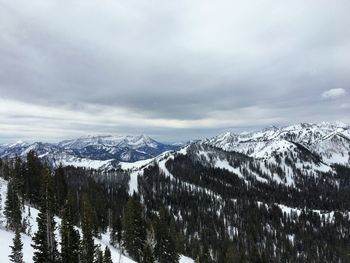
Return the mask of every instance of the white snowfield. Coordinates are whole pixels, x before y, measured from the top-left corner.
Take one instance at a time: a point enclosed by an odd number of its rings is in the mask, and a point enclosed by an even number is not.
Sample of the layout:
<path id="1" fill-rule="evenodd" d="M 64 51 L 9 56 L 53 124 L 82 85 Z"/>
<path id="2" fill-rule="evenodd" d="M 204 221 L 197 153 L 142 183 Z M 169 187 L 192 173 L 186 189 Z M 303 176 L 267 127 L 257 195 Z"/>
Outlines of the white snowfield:
<path id="1" fill-rule="evenodd" d="M 0 178 L 0 194 L 1 198 L 0 209 L 0 262 L 3 263 L 10 262 L 8 256 L 10 255 L 11 251 L 10 245 L 13 243 L 14 233 L 11 231 L 6 230 L 5 225 L 6 225 L 6 221 L 4 217 L 3 212 L 5 205 L 6 196 L 7 190 L 7 183 L 4 179 Z M 32 237 L 37 230 L 36 218 L 39 212 L 37 209 L 31 207 L 30 210 L 31 217 L 28 217 L 29 206 L 25 206 L 25 210 L 23 213 L 22 217 L 25 218 L 27 217 L 29 222 L 30 228 L 30 235 L 22 234 L 23 250 L 23 254 L 25 263 L 33 263 L 33 255 L 34 251 L 31 246 L 32 242 Z M 120 250 L 114 247 L 109 244 L 109 234 L 102 234 L 102 239 L 95 239 L 95 244 L 100 245 L 103 251 L 107 245 L 110 248 L 113 262 L 116 263 L 138 263 L 124 255 L 121 255 Z M 57 229 L 55 232 L 58 245 L 58 249 L 60 250 L 60 236 L 59 232 L 60 222 L 61 222 L 60 218 L 54 217 L 57 224 Z M 193 259 L 181 255 L 179 263 L 194 263 Z M 80 232 L 81 234 L 81 229 L 78 229 Z"/>
<path id="2" fill-rule="evenodd" d="M 341 122 L 323 122 L 318 124 L 308 123 L 293 125 L 281 128 L 273 127 L 254 132 L 244 132 L 239 134 L 228 132 L 204 141 L 209 144 L 223 149 L 227 151 L 234 151 L 242 153 L 254 158 L 269 158 L 275 152 L 285 151 L 287 148 L 292 147 L 291 141 L 302 145 L 311 151 L 320 155 L 326 164 L 332 164 L 336 163 L 346 165 L 350 165 L 350 126 Z"/>

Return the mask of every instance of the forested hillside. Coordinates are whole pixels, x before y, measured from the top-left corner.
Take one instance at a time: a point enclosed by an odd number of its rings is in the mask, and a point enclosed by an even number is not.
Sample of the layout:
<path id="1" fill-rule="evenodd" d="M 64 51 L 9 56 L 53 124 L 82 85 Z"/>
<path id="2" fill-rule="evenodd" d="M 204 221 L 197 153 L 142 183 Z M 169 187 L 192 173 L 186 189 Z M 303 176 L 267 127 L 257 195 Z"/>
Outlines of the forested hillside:
<path id="1" fill-rule="evenodd" d="M 139 262 L 180 262 L 192 262 L 187 258 L 180 255 L 180 248 L 177 237 L 179 230 L 175 227 L 174 218 L 165 207 L 161 207 L 158 213 L 153 213 L 146 216 L 138 195 L 128 196 L 128 174 L 122 171 L 114 171 L 103 173 L 92 170 L 70 167 L 59 167 L 55 170 L 51 170 L 39 160 L 35 152 L 31 151 L 24 162 L 19 158 L 11 160 L 1 160 L 0 165 L 1 187 L 3 193 L 2 222 L 0 226 L 7 231 L 15 232 L 14 245 L 10 242 L 7 247 L 11 245 L 11 255 L 2 255 L 1 258 L 15 257 L 15 262 L 22 262 L 23 254 L 27 262 L 63 262 L 110 263 L 112 259 L 124 262 L 134 262 L 127 257 Z M 5 239 L 0 241 L 2 245 L 9 240 L 7 232 L 2 232 Z M 23 252 L 23 240 L 26 245 Z M 28 249 L 28 240 L 32 243 Z M 34 223 L 32 213 L 36 219 Z"/>

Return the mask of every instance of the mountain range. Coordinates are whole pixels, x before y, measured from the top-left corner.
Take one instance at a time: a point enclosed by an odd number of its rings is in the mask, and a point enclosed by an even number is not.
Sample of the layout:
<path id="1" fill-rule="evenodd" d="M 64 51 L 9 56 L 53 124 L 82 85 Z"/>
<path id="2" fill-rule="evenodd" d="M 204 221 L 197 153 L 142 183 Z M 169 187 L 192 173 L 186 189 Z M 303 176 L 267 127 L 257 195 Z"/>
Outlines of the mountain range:
<path id="1" fill-rule="evenodd" d="M 76 139 L 66 140 L 56 143 L 47 143 L 41 142 L 29 143 L 21 141 L 11 144 L 6 144 L 0 145 L 0 158 L 13 158 L 17 156 L 24 158 L 29 151 L 33 150 L 37 153 L 39 157 L 47 161 L 55 167 L 61 163 L 65 166 L 70 165 L 82 167 L 96 168 L 111 167 L 111 164 L 119 161 L 130 162 L 152 158 L 166 151 L 179 149 L 180 145 L 176 144 L 173 145 L 161 143 L 145 135 L 133 136 L 123 136 L 101 135 L 99 136 L 91 136 L 81 137 Z"/>
<path id="2" fill-rule="evenodd" d="M 181 253 L 201 262 L 232 262 L 223 260 L 231 244 L 236 248 L 233 253 L 238 258 L 236 262 L 349 262 L 350 226 L 350 126 L 340 122 L 333 123 L 305 123 L 281 127 L 270 127 L 257 131 L 237 133 L 227 132 L 214 137 L 180 145 L 162 144 L 146 136 L 90 136 L 60 142 L 55 144 L 19 142 L 0 146 L 0 156 L 4 159 L 19 156 L 24 158 L 30 150 L 35 150 L 40 158 L 55 166 L 61 163 L 66 167 L 62 168 L 66 175 L 68 185 L 78 191 L 85 188 L 92 191 L 92 187 L 86 187 L 87 180 L 107 188 L 124 194 L 110 204 L 117 205 L 123 200 L 122 196 L 134 196 L 141 200 L 145 215 L 153 216 L 162 207 L 166 207 L 172 217 L 172 224 L 179 234 L 176 238 L 181 246 Z M 103 202 L 96 205 L 97 213 L 107 216 L 108 212 Z M 93 190 L 91 201 L 100 200 Z M 98 194 L 108 196 L 110 192 L 104 190 Z M 206 258 L 213 258 L 213 261 L 205 261 Z"/>
<path id="3" fill-rule="evenodd" d="M 195 145 L 199 147 L 210 146 L 224 151 L 240 153 L 255 160 L 272 160 L 279 154 L 293 158 L 299 152 L 307 153 L 323 169 L 333 164 L 350 165 L 350 126 L 341 122 L 328 123 L 324 122 L 319 124 L 303 123 L 279 128 L 273 126 L 257 131 L 237 133 L 227 132 L 209 139 L 195 141 L 185 144 L 167 144 L 159 142 L 145 135 L 133 136 L 115 136 L 111 135 L 87 136 L 55 143 L 46 143 L 42 142 L 28 143 L 21 141 L 11 144 L 0 145 L 0 158 L 12 158 L 16 156 L 25 157 L 30 150 L 34 150 L 39 156 L 55 166 L 61 163 L 65 166 L 69 165 L 99 169 L 109 169 L 115 167 L 121 162 L 126 162 L 130 163 L 138 161 L 151 159 L 165 152 L 178 150 L 186 145 Z"/>

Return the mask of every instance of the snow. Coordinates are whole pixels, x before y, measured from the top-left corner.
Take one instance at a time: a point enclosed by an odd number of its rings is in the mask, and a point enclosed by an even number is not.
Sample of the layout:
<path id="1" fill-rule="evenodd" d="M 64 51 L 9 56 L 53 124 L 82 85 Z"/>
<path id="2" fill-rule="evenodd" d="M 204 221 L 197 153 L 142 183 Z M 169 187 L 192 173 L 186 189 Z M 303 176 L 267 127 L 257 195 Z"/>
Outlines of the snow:
<path id="1" fill-rule="evenodd" d="M 6 263 L 4 262 L 9 262 L 9 260 L 8 256 L 11 252 L 11 248 L 9 246 L 13 244 L 14 233 L 13 232 L 9 232 L 3 229 L 0 229 L 0 261 Z M 22 237 L 23 247 L 23 258 L 26 263 L 28 263 L 33 262 L 32 258 L 34 250 L 31 246 L 32 240 L 29 236 L 22 234 L 21 237 Z"/>
<path id="2" fill-rule="evenodd" d="M 70 140 L 66 140 L 56 143 L 46 143 L 38 142 L 32 143 L 18 142 L 14 144 L 0 145 L 0 158 L 13 158 L 17 156 L 25 158 L 29 151 L 34 150 L 40 158 L 44 158 L 49 161 L 54 165 L 61 163 L 80 167 L 103 169 L 116 168 L 109 164 L 107 159 L 111 159 L 123 161 L 131 161 L 153 157 L 157 154 L 168 149 L 174 149 L 175 146 L 160 143 L 145 135 L 135 136 L 98 135 L 96 136 L 88 136 Z"/>
<path id="3" fill-rule="evenodd" d="M 128 136 L 116 135 L 91 135 L 89 136 L 84 136 L 77 139 L 68 140 L 58 143 L 58 145 L 65 148 L 74 149 L 81 149 L 88 146 L 95 145 L 103 145 L 109 147 L 113 146 L 114 147 L 122 146 L 123 147 L 130 147 L 134 149 L 144 146 L 147 146 L 155 149 L 158 145 L 158 143 L 149 137 L 145 135 L 134 136 L 126 135 Z"/>
<path id="4" fill-rule="evenodd" d="M 160 169 L 164 174 L 166 177 L 170 177 L 170 179 L 174 179 L 173 175 L 169 172 L 165 165 L 167 161 L 171 158 L 173 158 L 173 157 L 171 154 L 170 156 L 163 159 L 158 162 L 158 165 Z"/>
<path id="5" fill-rule="evenodd" d="M 180 258 L 179 263 L 193 263 L 196 262 L 192 259 L 188 257 L 181 255 Z"/>
<path id="6" fill-rule="evenodd" d="M 159 164 L 158 165 L 160 169 L 166 176 L 171 176 L 169 177 L 173 178 L 169 171 L 167 169 L 165 165 L 165 164 L 169 158 L 173 158 L 173 152 L 171 151 L 167 151 L 154 158 L 132 162 L 120 162 L 119 164 L 121 168 L 122 169 L 130 172 L 129 190 L 129 194 L 133 194 L 134 191 L 138 193 L 138 184 L 137 179 L 139 175 L 143 175 L 143 173 L 144 169 L 155 162 Z"/>
<path id="7" fill-rule="evenodd" d="M 177 153 L 184 155 L 188 154 L 187 153 L 187 150 L 189 146 L 186 146 L 177 151 Z"/>
<path id="8" fill-rule="evenodd" d="M 1 207 L 0 216 L 0 263 L 10 262 L 8 256 L 11 252 L 11 248 L 9 246 L 13 244 L 14 233 L 5 229 L 3 211 L 5 204 L 6 195 L 7 189 L 7 183 L 4 179 L 0 178 L 0 189 L 1 201 L 0 209 Z M 95 238 L 95 244 L 100 245 L 103 251 L 106 245 L 110 248 L 113 262 L 128 263 L 136 263 L 136 262 L 124 255 L 121 255 L 119 249 L 114 247 L 109 244 L 109 233 L 105 233 L 107 234 L 102 234 L 101 239 Z M 32 237 L 26 234 L 22 234 L 23 250 L 24 261 L 27 263 L 33 263 L 33 258 L 32 260 L 34 250 L 31 246 L 32 242 Z M 31 236 L 37 231 L 37 227 L 36 218 L 39 212 L 37 209 L 30 207 L 31 216 L 29 219 L 29 223 L 31 226 Z M 60 249 L 59 245 L 60 241 L 59 228 L 61 220 L 55 216 L 55 220 L 58 226 L 55 232 L 58 245 L 58 249 Z M 180 263 L 195 263 L 192 259 L 181 255 L 180 259 Z M 28 211 L 29 207 L 25 204 L 25 210 L 23 213 L 23 218 L 28 217 Z M 79 231 L 81 234 L 81 229 L 77 228 Z"/>
<path id="9" fill-rule="evenodd" d="M 143 170 L 142 168 L 146 167 L 151 163 L 152 163 L 154 159 L 152 158 L 153 159 L 142 160 L 134 162 L 120 162 L 119 164 L 121 168 L 121 169 L 126 170 L 130 172 L 129 190 L 129 194 L 132 195 L 134 191 L 135 192 L 138 192 L 138 184 L 137 180 L 138 176 L 143 174 Z"/>
<path id="10" fill-rule="evenodd" d="M 139 171 L 134 171 L 130 173 L 129 189 L 129 193 L 131 196 L 134 192 L 137 193 L 138 191 L 138 176 L 143 174 L 143 170 Z"/>
<path id="11" fill-rule="evenodd" d="M 149 158 L 151 159 L 142 160 L 134 162 L 120 162 L 119 164 L 123 170 L 128 170 L 133 169 L 131 170 L 140 169 L 142 167 L 147 165 L 152 162 L 154 158 Z"/>
<path id="12" fill-rule="evenodd" d="M 240 152 L 255 158 L 270 158 L 272 153 L 281 151 L 283 148 L 287 149 L 290 145 L 292 141 L 300 144 L 312 151 L 317 153 L 322 157 L 324 162 L 329 165 L 336 163 L 350 166 L 350 126 L 340 122 L 324 122 L 319 124 L 303 123 L 280 128 L 273 127 L 254 132 L 237 134 L 229 132 L 205 141 L 211 145 L 221 148 L 227 151 L 233 151 Z"/>
<path id="13" fill-rule="evenodd" d="M 76 167 L 81 167 L 91 169 L 95 169 L 97 170 L 102 168 L 108 166 L 113 159 L 107 160 L 94 160 L 83 158 L 78 158 L 71 156 L 64 159 L 62 159 L 58 162 L 56 163 L 60 163 L 64 166 L 68 166 L 70 165 Z"/>
<path id="14" fill-rule="evenodd" d="M 222 160 L 218 159 L 215 164 L 214 167 L 228 170 L 228 171 L 233 173 L 237 175 L 241 178 L 245 178 L 244 177 L 241 173 L 239 169 L 240 168 L 235 168 L 230 165 L 227 160 Z"/>

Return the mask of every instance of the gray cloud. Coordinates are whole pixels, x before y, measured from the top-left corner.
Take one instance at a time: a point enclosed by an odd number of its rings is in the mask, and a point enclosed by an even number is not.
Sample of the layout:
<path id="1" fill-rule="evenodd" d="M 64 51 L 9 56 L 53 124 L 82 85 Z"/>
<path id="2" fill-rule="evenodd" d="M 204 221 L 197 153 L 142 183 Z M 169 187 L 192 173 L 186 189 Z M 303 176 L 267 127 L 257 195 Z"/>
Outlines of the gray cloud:
<path id="1" fill-rule="evenodd" d="M 350 83 L 350 32 L 347 27 L 350 22 L 348 14 L 350 3 L 344 0 L 333 2 L 319 1 L 317 5 L 300 0 L 279 2 L 270 0 L 262 2 L 230 1 L 177 1 L 173 3 L 140 0 L 122 1 L 63 1 L 41 0 L 33 2 L 16 0 L 12 1 L 0 0 L 0 103 L 0 140 L 7 140 L 11 137 L 53 139 L 90 133 L 147 133 L 163 140 L 179 140 L 213 135 L 226 129 L 250 129 L 272 124 L 283 124 L 305 121 L 341 120 L 349 122 L 347 111 L 349 102 L 349 93 L 342 94 L 336 101 L 323 99 L 326 90 L 347 90 Z"/>

